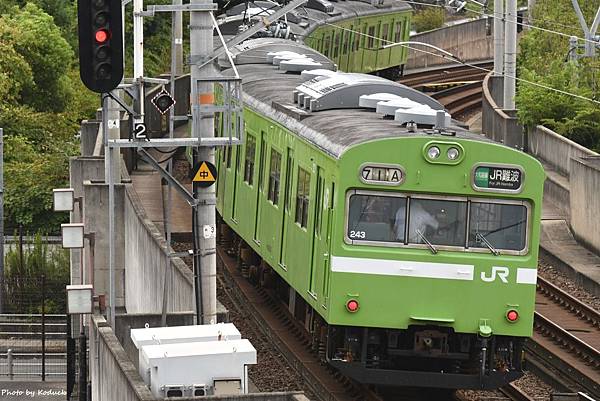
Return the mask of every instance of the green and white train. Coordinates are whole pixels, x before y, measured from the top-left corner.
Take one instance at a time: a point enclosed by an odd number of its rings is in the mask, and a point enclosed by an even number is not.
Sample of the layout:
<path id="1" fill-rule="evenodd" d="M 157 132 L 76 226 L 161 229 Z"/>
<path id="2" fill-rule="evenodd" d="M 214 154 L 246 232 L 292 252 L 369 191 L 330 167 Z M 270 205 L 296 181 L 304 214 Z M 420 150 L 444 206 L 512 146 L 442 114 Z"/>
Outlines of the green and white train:
<path id="1" fill-rule="evenodd" d="M 409 40 L 411 24 L 412 8 L 408 3 L 398 0 L 347 0 L 331 2 L 327 0 L 308 0 L 304 6 L 286 15 L 286 22 L 275 22 L 271 28 L 259 34 L 285 38 L 293 37 L 329 58 L 341 71 L 370 73 L 396 80 L 400 75 L 408 56 L 407 46 L 385 46 Z M 235 35 L 247 20 L 263 18 L 276 7 L 279 3 L 262 0 L 256 1 L 236 5 L 228 9 L 220 21 L 221 30 L 225 36 Z"/>
<path id="2" fill-rule="evenodd" d="M 235 50 L 244 87 L 244 144 L 218 151 L 217 207 L 223 222 L 232 229 L 245 251 L 254 253 L 253 277 L 260 283 L 270 286 L 311 335 L 325 361 L 358 382 L 387 386 L 435 386 L 447 388 L 496 388 L 521 376 L 523 343 L 532 334 L 544 172 L 539 162 L 526 154 L 455 126 L 438 102 L 405 86 L 372 75 L 340 73 L 325 69 L 292 74 L 272 65 L 275 54 L 268 49 L 280 50 L 269 38 Z M 313 51 L 311 57 L 326 66 L 325 58 Z M 293 43 L 300 54 L 310 54 L 311 50 Z"/>

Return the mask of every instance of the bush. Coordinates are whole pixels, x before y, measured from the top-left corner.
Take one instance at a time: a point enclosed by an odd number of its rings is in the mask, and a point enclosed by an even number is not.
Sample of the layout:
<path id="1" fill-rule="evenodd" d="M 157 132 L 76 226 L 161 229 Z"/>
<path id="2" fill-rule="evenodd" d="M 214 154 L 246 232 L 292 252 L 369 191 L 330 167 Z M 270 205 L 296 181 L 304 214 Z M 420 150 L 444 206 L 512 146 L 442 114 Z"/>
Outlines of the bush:
<path id="1" fill-rule="evenodd" d="M 445 21 L 445 12 L 443 8 L 439 7 L 430 7 L 419 11 L 415 13 L 412 18 L 413 28 L 416 32 L 422 32 L 440 28 L 442 27 Z"/>

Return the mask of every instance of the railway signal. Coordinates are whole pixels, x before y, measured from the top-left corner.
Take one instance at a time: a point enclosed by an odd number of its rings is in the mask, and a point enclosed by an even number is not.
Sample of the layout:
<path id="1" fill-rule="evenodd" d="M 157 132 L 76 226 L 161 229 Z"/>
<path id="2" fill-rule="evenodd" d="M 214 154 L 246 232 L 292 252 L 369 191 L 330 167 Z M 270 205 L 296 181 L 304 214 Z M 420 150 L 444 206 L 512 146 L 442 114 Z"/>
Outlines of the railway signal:
<path id="1" fill-rule="evenodd" d="M 122 17 L 121 0 L 78 0 L 78 26 L 80 73 L 82 81 L 86 87 L 95 92 L 106 93 L 117 87 L 123 78 Z"/>

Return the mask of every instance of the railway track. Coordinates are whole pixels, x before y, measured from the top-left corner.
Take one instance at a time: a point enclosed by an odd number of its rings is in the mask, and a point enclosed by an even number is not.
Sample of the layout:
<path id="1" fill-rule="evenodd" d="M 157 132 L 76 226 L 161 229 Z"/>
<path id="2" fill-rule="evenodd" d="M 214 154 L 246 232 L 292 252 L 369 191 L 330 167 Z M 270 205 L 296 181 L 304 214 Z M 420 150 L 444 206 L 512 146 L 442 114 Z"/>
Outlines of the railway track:
<path id="1" fill-rule="evenodd" d="M 585 392 L 597 399 L 600 398 L 600 313 L 541 277 L 538 277 L 536 301 L 536 309 L 534 321 L 534 333 L 527 346 L 528 359 L 531 365 L 549 380 L 562 387 Z"/>
<path id="2" fill-rule="evenodd" d="M 265 288 L 255 286 L 242 276 L 237 260 L 228 254 L 220 247 L 217 254 L 222 278 L 225 282 L 223 287 L 232 289 L 226 291 L 228 297 L 246 313 L 248 317 L 252 317 L 264 331 L 263 333 L 302 377 L 312 392 L 319 400 L 328 401 L 383 401 L 385 400 L 369 389 L 356 383 L 336 372 L 321 364 L 317 355 L 309 348 L 310 341 L 306 336 L 302 326 L 296 321 L 291 316 Z"/>
<path id="3" fill-rule="evenodd" d="M 463 65 L 449 66 L 407 74 L 398 81 L 398 82 L 429 94 L 440 102 L 448 111 L 453 116 L 460 116 L 470 111 L 481 107 L 482 95 L 482 82 L 489 69 L 493 68 L 493 63 L 487 62 L 474 63 L 477 68 Z"/>

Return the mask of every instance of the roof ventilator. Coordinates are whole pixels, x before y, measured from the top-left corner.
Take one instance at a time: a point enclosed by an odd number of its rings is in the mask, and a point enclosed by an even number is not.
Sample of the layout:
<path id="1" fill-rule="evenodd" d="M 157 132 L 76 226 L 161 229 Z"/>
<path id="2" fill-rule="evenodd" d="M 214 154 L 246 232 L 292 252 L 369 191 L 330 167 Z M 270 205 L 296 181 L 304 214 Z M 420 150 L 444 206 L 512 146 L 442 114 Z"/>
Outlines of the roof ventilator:
<path id="1" fill-rule="evenodd" d="M 360 108 L 360 96 L 378 93 L 386 93 L 425 104 L 434 110 L 444 110 L 443 106 L 435 100 L 407 86 L 378 77 L 366 74 L 346 73 L 339 73 L 332 74 L 328 72 L 321 76 L 317 76 L 304 82 L 295 89 L 293 93 L 294 102 L 300 107 L 315 111 L 348 108 Z"/>
<path id="2" fill-rule="evenodd" d="M 376 93 L 374 94 L 360 96 L 359 102 L 359 106 L 372 109 L 385 116 L 393 116 L 395 121 L 399 121 L 403 124 L 414 123 L 418 125 L 430 125 L 441 130 L 450 125 L 451 117 L 445 110 L 435 110 L 428 105 L 417 102 L 407 98 L 389 93 Z"/>

